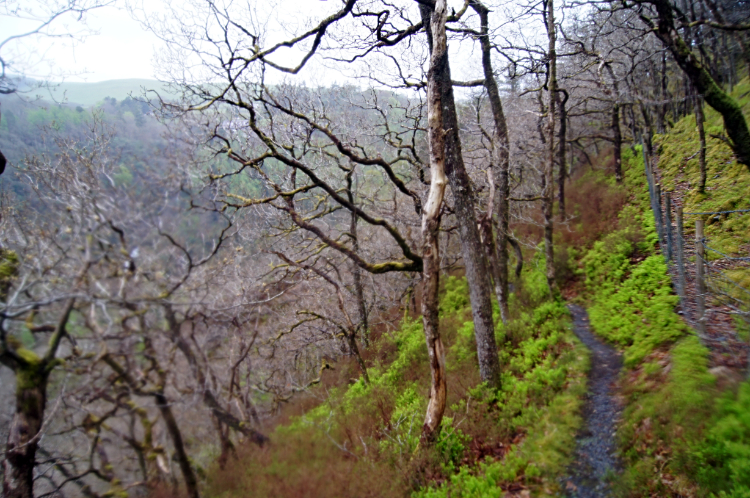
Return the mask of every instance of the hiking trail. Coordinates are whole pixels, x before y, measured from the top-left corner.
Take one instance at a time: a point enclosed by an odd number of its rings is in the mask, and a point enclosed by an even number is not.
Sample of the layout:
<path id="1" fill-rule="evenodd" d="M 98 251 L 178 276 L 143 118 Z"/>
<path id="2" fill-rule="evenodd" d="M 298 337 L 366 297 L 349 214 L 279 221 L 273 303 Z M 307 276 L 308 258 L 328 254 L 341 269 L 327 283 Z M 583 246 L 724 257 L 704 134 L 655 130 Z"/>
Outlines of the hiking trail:
<path id="1" fill-rule="evenodd" d="M 577 437 L 574 461 L 563 481 L 566 494 L 570 498 L 599 498 L 609 496 L 611 491 L 608 480 L 620 467 L 616 453 L 616 425 L 620 417 L 621 409 L 620 403 L 615 399 L 614 385 L 618 379 L 622 364 L 621 356 L 613 347 L 603 342 L 591 332 L 587 312 L 580 305 L 568 304 L 574 323 L 574 333 L 591 352 L 591 368 L 588 375 L 588 390 L 583 410 L 584 423 Z"/>

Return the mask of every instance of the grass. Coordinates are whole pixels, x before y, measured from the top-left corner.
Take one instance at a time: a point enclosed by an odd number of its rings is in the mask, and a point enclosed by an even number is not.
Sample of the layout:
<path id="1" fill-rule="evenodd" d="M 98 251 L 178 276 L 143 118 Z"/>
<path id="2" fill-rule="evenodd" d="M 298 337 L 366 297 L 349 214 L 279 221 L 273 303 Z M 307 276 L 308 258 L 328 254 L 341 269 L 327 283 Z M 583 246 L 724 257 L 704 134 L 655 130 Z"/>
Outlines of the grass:
<path id="1" fill-rule="evenodd" d="M 512 296 L 513 319 L 507 326 L 497 325 L 497 336 L 503 370 L 501 390 L 494 392 L 479 382 L 466 282 L 456 278 L 446 279 L 441 300 L 441 325 L 448 352 L 449 406 L 436 445 L 421 447 L 419 439 L 429 377 L 420 319 L 405 318 L 399 331 L 376 341 L 370 363 L 371 384 L 336 385 L 314 393 L 324 401 L 275 429 L 270 447 L 262 450 L 246 447 L 226 469 L 208 472 L 207 496 L 230 498 L 242 496 L 411 496 L 415 498 L 502 497 L 510 490 L 536 496 L 560 496 L 559 478 L 569 464 L 578 428 L 589 354 L 571 333 L 569 315 L 561 303 L 547 300 L 543 257 L 537 252 L 525 266 L 522 284 Z M 615 478 L 618 496 L 750 497 L 750 382 L 720 387 L 709 370 L 708 351 L 674 311 L 677 304 L 657 242 L 646 186 L 641 152 L 638 147 L 623 151 L 624 185 L 620 187 L 599 171 L 584 173 L 570 190 L 569 209 L 581 221 L 558 233 L 556 266 L 563 284 L 577 289 L 578 299 L 588 304 L 593 330 L 622 350 L 626 361 L 620 391 L 626 406 L 617 436 L 625 471 Z M 747 169 L 736 165 L 722 142 L 711 138 L 709 149 L 709 188 L 706 194 L 687 193 L 685 211 L 721 210 L 750 207 L 746 193 L 750 180 Z M 694 122 L 690 116 L 678 122 L 670 133 L 656 138 L 665 190 L 697 184 L 696 160 L 685 154 L 698 148 Z M 750 215 L 710 218 L 706 232 L 714 246 L 733 255 L 750 246 Z M 718 115 L 707 109 L 708 133 L 720 132 Z M 750 85 L 744 83 L 735 90 L 746 100 Z M 743 268 L 731 270 L 739 282 L 746 282 Z"/>

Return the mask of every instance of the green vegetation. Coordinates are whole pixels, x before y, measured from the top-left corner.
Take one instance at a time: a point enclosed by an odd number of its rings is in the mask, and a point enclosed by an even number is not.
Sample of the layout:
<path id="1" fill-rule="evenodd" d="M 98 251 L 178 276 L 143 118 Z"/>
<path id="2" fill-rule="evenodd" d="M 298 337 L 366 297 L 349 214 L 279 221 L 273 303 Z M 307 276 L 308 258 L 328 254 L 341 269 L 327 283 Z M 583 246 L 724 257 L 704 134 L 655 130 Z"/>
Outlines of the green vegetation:
<path id="1" fill-rule="evenodd" d="M 593 244 L 581 259 L 579 273 L 584 279 L 592 326 L 598 334 L 622 348 L 626 367 L 621 383 L 621 392 L 626 402 L 622 424 L 618 434 L 625 470 L 618 483 L 621 494 L 628 496 L 664 496 L 731 497 L 750 496 L 750 475 L 747 461 L 750 454 L 750 419 L 747 415 L 750 401 L 750 383 L 719 386 L 708 368 L 708 351 L 674 311 L 679 299 L 672 293 L 663 257 L 655 249 L 656 238 L 653 218 L 649 209 L 640 151 L 636 149 L 636 155 L 629 152 L 624 157 L 625 183 L 630 195 L 630 203 L 622 208 L 618 228 Z M 672 134 L 659 138 L 661 144 L 671 142 Z M 711 204 L 686 209 L 716 209 Z M 740 195 L 717 191 L 716 196 Z M 732 231 L 723 240 L 733 238 Z M 676 127 L 679 133 L 682 121 Z"/>
<path id="2" fill-rule="evenodd" d="M 222 471 L 210 472 L 208 495 L 226 498 L 246 495 L 250 490 L 259 496 L 291 496 L 304 489 L 304 496 L 401 496 L 430 497 L 451 496 L 494 497 L 513 484 L 550 497 L 560 490 L 557 479 L 569 461 L 579 420 L 580 397 L 585 390 L 586 350 L 571 334 L 568 312 L 562 303 L 548 301 L 543 259 L 535 258 L 524 274 L 524 291 L 513 297 L 516 314 L 506 328 L 499 324 L 497 333 L 504 370 L 501 391 L 495 392 L 479 382 L 466 280 L 450 276 L 445 282 L 440 307 L 442 328 L 447 348 L 449 395 L 447 412 L 436 444 L 424 448 L 419 438 L 427 400 L 424 394 L 429 373 L 421 320 L 405 317 L 398 332 L 382 335 L 373 346 L 374 353 L 369 365 L 370 385 L 360 379 L 346 387 L 329 387 L 323 402 L 275 429 L 270 450 L 251 450 Z M 347 365 L 335 366 L 345 378 Z M 322 389 L 312 396 L 323 396 Z"/>
<path id="3" fill-rule="evenodd" d="M 707 177 L 705 193 L 699 193 L 697 187 L 700 176 L 697 152 L 700 146 L 694 114 L 679 120 L 670 132 L 656 139 L 663 187 L 665 191 L 688 189 L 683 198 L 685 212 L 711 212 L 750 209 L 750 197 L 747 192 L 750 181 L 750 170 L 735 160 L 728 145 L 720 139 L 724 132 L 722 119 L 718 112 L 705 107 L 705 128 L 707 139 L 706 161 Z M 709 246 L 731 256 L 747 256 L 750 251 L 750 213 L 733 213 L 720 215 L 705 216 L 705 233 Z M 750 117 L 750 83 L 746 77 L 734 90 L 732 95 L 744 108 L 746 117 Z M 728 277 L 750 290 L 750 268 L 746 265 L 727 272 Z M 750 295 L 728 284 L 723 290 L 746 301 L 750 300 Z M 693 234 L 697 216 L 685 216 L 686 234 Z M 707 251 L 708 259 L 718 259 L 722 257 L 719 253 Z"/>
<path id="4" fill-rule="evenodd" d="M 673 311 L 679 300 L 672 292 L 662 255 L 652 255 L 637 263 L 631 263 L 630 257 L 635 253 L 635 247 L 627 238 L 628 232 L 617 231 L 595 245 L 582 260 L 587 284 L 592 293 L 592 306 L 588 309 L 592 325 L 598 334 L 607 340 L 618 344 L 624 348 L 625 366 L 633 366 L 639 363 L 658 346 L 672 342 L 686 333 L 686 326 Z"/>
<path id="5" fill-rule="evenodd" d="M 570 333 L 567 311 L 560 302 L 548 301 L 541 250 L 526 265 L 519 291 L 510 296 L 514 317 L 506 327 L 498 322 L 497 337 L 504 371 L 501 390 L 495 393 L 478 381 L 466 281 L 450 277 L 445 283 L 440 308 L 449 372 L 449 405 L 437 443 L 428 449 L 419 442 L 428 372 L 421 320 L 405 317 L 398 332 L 381 335 L 370 363 L 371 385 L 358 380 L 347 387 L 328 387 L 326 400 L 275 429 L 272 450 L 245 453 L 230 469 L 213 473 L 209 481 L 210 495 L 230 498 L 252 490 L 260 495 L 277 496 L 305 489 L 304 495 L 448 497 L 502 497 L 510 489 L 527 489 L 535 496 L 555 496 L 561 492 L 559 478 L 564 473 L 574 447 L 587 365 L 587 352 Z M 592 326 L 599 335 L 622 348 L 625 362 L 621 391 L 626 405 L 618 435 L 625 470 L 616 483 L 623 496 L 663 496 L 730 497 L 750 496 L 750 384 L 719 386 L 708 368 L 708 352 L 675 311 L 677 303 L 663 258 L 657 249 L 657 238 L 647 192 L 640 146 L 623 152 L 624 186 L 618 186 L 600 172 L 592 171 L 581 176 L 571 191 L 570 209 L 583 221 L 559 236 L 560 278 L 575 288 L 580 281 L 580 299 L 587 302 Z M 739 187 L 720 192 L 709 189 L 698 209 L 739 208 L 746 202 Z M 722 241 L 743 240 L 732 230 L 719 236 L 739 218 L 717 220 L 709 231 Z M 742 185 L 745 169 L 723 171 Z M 671 134 L 658 139 L 662 150 L 672 138 Z M 598 224 L 585 222 L 591 215 L 601 220 Z M 679 135 L 683 121 L 674 128 Z"/>

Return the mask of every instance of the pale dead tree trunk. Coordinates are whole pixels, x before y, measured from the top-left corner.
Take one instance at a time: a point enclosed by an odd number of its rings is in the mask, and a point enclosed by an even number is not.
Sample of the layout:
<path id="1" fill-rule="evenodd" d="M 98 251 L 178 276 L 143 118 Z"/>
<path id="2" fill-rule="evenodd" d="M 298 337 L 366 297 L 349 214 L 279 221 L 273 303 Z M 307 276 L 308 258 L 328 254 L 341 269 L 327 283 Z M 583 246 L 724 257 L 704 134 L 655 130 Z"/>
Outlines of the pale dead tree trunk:
<path id="1" fill-rule="evenodd" d="M 556 65 L 556 32 L 554 16 L 554 0 L 546 0 L 547 4 L 546 18 L 549 44 L 548 53 L 548 91 L 549 95 L 548 120 L 547 162 L 545 172 L 543 208 L 544 222 L 544 235 L 546 266 L 546 277 L 550 293 L 553 298 L 558 295 L 558 291 L 555 277 L 553 235 L 553 217 L 554 185 L 553 176 L 555 160 L 555 135 L 557 82 Z"/>
<path id="2" fill-rule="evenodd" d="M 433 39 L 431 52 L 427 91 L 429 152 L 430 156 L 431 180 L 428 198 L 422 213 L 423 259 L 423 285 L 422 308 L 424 332 L 427 344 L 431 373 L 430 397 L 423 427 L 422 439 L 431 443 L 438 434 L 446 403 L 447 392 L 445 364 L 445 354 L 439 328 L 439 275 L 440 269 L 439 236 L 440 212 L 445 192 L 447 180 L 445 172 L 445 135 L 441 86 L 440 77 L 448 63 L 447 40 L 445 29 L 447 14 L 446 0 L 437 0 L 430 24 Z"/>
<path id="3" fill-rule="evenodd" d="M 705 121 L 703 109 L 703 98 L 699 95 L 695 100 L 695 108 L 696 122 L 699 134 L 700 144 L 699 156 L 700 178 L 700 182 L 697 190 L 701 193 L 705 193 L 706 181 L 706 139 L 704 123 Z"/>
<path id="4" fill-rule="evenodd" d="M 473 191 L 470 179 L 464 165 L 459 134 L 459 128 L 447 51 L 440 64 L 432 66 L 434 83 L 440 90 L 442 104 L 443 126 L 445 130 L 445 168 L 454 198 L 454 208 L 458 224 L 463 259 L 470 295 L 480 374 L 481 379 L 493 388 L 499 388 L 500 380 L 500 365 L 494 333 L 494 323 L 492 315 L 492 297 L 491 272 L 477 225 Z M 433 50 L 433 39 L 430 21 L 433 9 L 420 1 L 420 10 L 425 27 L 430 26 L 427 32 L 429 47 Z"/>
<path id="5" fill-rule="evenodd" d="M 489 38 L 489 9 L 478 0 L 471 0 L 470 4 L 480 17 L 480 42 L 482 53 L 482 62 L 484 77 L 484 85 L 487 90 L 494 123 L 494 131 L 492 139 L 492 166 L 495 173 L 494 182 L 497 186 L 496 191 L 491 194 L 493 201 L 497 197 L 498 231 L 496 245 L 490 236 L 490 256 L 494 259 L 493 266 L 493 271 L 495 279 L 495 289 L 501 313 L 502 323 L 507 323 L 509 314 L 508 305 L 508 240 L 509 218 L 509 138 L 507 125 L 497 84 L 493 70 L 491 58 L 491 46 Z M 491 218 L 493 214 L 491 208 L 488 213 L 491 232 Z"/>

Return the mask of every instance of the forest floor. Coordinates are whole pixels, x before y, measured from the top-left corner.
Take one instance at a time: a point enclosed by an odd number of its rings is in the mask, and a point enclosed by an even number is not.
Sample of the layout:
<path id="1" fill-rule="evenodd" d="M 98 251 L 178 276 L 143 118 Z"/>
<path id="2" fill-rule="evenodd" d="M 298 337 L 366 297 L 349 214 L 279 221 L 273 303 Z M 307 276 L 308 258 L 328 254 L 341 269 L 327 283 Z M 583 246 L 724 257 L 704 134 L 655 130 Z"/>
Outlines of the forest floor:
<path id="1" fill-rule="evenodd" d="M 589 389 L 583 410 L 584 425 L 578 435 L 576 442 L 575 459 L 571 467 L 569 476 L 563 480 L 569 498 L 593 498 L 610 496 L 609 481 L 620 466 L 616 455 L 617 445 L 615 440 L 617 423 L 620 418 L 622 407 L 616 396 L 615 388 L 622 365 L 621 355 L 613 347 L 606 344 L 594 335 L 590 329 L 587 312 L 581 306 L 570 304 L 569 308 L 573 317 L 575 334 L 591 352 L 591 368 L 589 372 Z"/>

